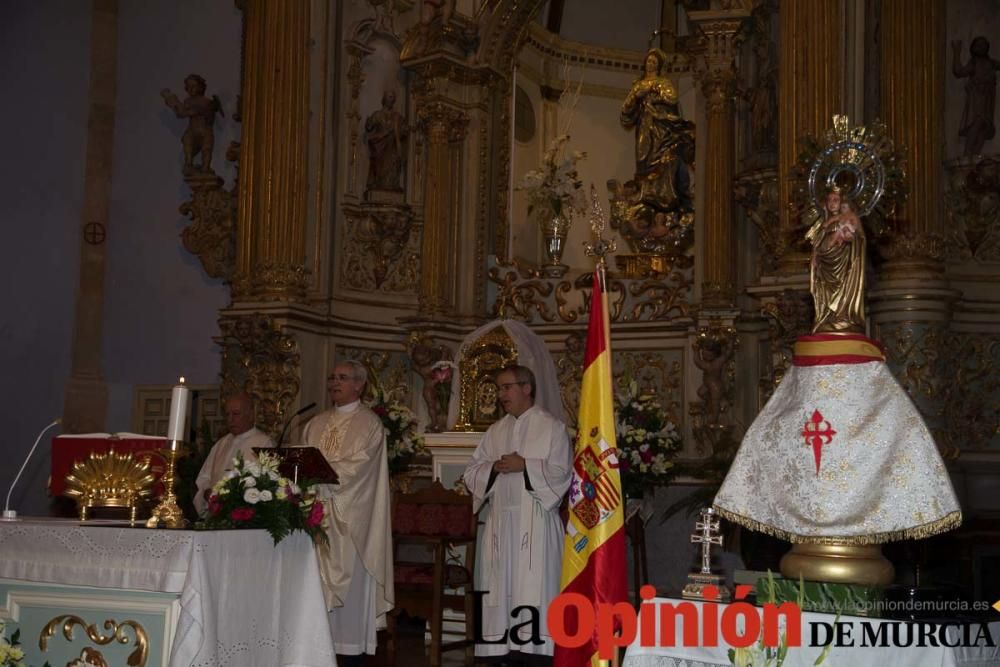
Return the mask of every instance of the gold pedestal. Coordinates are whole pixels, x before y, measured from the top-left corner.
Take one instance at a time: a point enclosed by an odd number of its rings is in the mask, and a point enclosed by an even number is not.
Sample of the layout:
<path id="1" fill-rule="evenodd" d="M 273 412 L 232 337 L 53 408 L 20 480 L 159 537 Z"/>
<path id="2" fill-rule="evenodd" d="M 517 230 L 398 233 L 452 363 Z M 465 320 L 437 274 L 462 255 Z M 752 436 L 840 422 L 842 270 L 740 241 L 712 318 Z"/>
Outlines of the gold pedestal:
<path id="1" fill-rule="evenodd" d="M 784 577 L 795 580 L 801 578 L 806 580 L 837 583 L 867 585 L 890 585 L 894 578 L 894 568 L 891 562 L 883 556 L 880 545 L 851 545 L 843 543 L 829 544 L 795 544 L 790 552 L 781 559 L 780 570 Z"/>
<path id="2" fill-rule="evenodd" d="M 731 598 L 731 593 L 725 584 L 725 577 L 721 575 L 697 573 L 690 573 L 688 576 L 688 582 L 682 590 L 682 599 L 703 600 L 719 602 L 728 602 Z M 704 588 L 707 586 L 716 586 L 717 592 L 714 597 L 706 597 Z"/>
<path id="3" fill-rule="evenodd" d="M 175 474 L 176 462 L 184 453 L 179 443 L 172 443 L 172 448 L 161 452 L 166 460 L 166 470 L 161 480 L 164 486 L 164 492 L 159 504 L 155 507 L 146 523 L 146 527 L 151 528 L 163 527 L 173 529 L 178 529 L 186 527 L 187 523 L 182 511 L 178 505 L 174 489 L 176 478 Z"/>

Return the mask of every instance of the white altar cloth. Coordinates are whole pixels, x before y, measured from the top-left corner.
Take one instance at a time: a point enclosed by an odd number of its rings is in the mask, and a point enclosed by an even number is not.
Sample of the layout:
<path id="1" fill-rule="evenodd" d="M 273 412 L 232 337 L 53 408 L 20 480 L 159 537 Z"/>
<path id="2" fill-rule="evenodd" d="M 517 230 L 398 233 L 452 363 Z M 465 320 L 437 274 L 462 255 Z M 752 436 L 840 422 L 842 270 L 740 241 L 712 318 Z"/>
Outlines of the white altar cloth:
<path id="1" fill-rule="evenodd" d="M 843 624 L 852 624 L 850 635 L 856 646 L 834 646 L 822 664 L 826 667 L 995 667 L 1000 664 L 1000 648 L 984 646 L 963 647 L 931 646 L 920 647 L 916 646 L 902 647 L 860 646 L 863 635 L 862 623 L 895 623 L 899 621 L 842 616 L 837 620 L 836 615 L 802 612 L 802 647 L 789 647 L 784 667 L 812 667 L 824 648 L 810 646 L 810 622 L 832 624 L 836 621 Z M 659 646 L 647 647 L 640 646 L 639 636 L 628 648 L 622 667 L 732 667 L 728 655 L 729 646 L 724 643 L 720 632 L 718 647 Z M 1000 644 L 1000 623 L 990 623 L 989 630 L 994 642 Z M 675 636 L 681 644 L 683 624 L 679 613 L 675 617 Z M 664 598 L 655 598 L 649 602 L 656 604 L 667 603 L 675 605 L 688 601 Z M 698 608 L 698 637 L 702 636 L 702 602 L 692 601 Z M 720 622 L 725 605 L 719 605 L 718 618 Z M 957 628 L 949 628 L 949 637 L 957 633 Z M 762 609 L 757 607 L 758 616 L 762 617 Z M 658 613 L 655 627 L 660 628 Z M 953 638 L 948 643 L 958 643 Z"/>
<path id="2" fill-rule="evenodd" d="M 220 531 L 185 531 L 89 526 L 58 520 L 29 520 L 0 524 L 0 578 L 94 587 L 179 593 L 181 610 L 170 653 L 170 667 L 328 667 L 336 664 L 315 553 L 309 538 L 301 533 L 292 534 L 275 547 L 268 533 L 262 530 Z"/>

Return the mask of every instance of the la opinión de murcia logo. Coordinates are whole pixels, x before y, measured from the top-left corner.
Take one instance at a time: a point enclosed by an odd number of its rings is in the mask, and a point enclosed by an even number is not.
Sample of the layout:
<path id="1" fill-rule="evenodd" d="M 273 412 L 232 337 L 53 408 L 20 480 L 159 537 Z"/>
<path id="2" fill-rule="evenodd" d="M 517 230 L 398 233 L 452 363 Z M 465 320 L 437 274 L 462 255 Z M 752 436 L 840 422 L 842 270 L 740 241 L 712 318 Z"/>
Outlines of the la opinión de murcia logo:
<path id="1" fill-rule="evenodd" d="M 555 597 L 547 611 L 546 629 L 555 644 L 568 648 L 578 648 L 597 638 L 598 658 L 609 661 L 618 649 L 637 643 L 644 647 L 715 647 L 721 644 L 735 648 L 747 648 L 759 642 L 770 648 L 803 646 L 803 612 L 795 602 L 767 603 L 758 607 L 744 601 L 754 587 L 737 584 L 732 604 L 718 604 L 718 590 L 712 586 L 704 587 L 705 603 L 686 601 L 654 603 L 656 588 L 648 584 L 640 588 L 641 605 L 638 611 L 628 602 L 608 603 L 596 602 L 579 593 L 562 593 Z M 858 621 L 808 621 L 810 647 L 947 647 L 996 646 L 987 624 L 954 622 L 936 623 L 863 619 Z M 509 640 L 515 644 L 542 644 L 540 611 L 534 606 L 522 605 L 511 610 L 511 619 L 520 621 L 501 637 L 492 641 L 483 637 L 482 616 L 483 598 L 489 591 L 471 591 L 475 599 L 475 642 L 481 644 L 503 644 Z"/>

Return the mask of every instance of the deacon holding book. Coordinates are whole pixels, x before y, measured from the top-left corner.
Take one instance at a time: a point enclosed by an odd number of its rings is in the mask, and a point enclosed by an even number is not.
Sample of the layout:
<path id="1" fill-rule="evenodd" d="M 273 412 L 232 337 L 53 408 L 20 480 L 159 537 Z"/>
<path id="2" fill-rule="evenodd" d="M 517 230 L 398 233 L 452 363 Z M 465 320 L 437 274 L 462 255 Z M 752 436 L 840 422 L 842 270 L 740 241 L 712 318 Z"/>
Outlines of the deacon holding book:
<path id="1" fill-rule="evenodd" d="M 334 406 L 308 421 L 303 433 L 304 444 L 319 448 L 338 476 L 339 485 L 319 485 L 320 496 L 325 502 L 328 543 L 318 545 L 320 568 L 338 662 L 349 667 L 363 664 L 363 654 L 376 654 L 376 630 L 386 627 L 386 614 L 394 607 L 393 571 L 390 514 L 390 493 L 385 432 L 379 417 L 360 400 L 367 381 L 367 371 L 359 361 L 345 361 L 337 364 L 327 379 L 327 388 Z"/>
<path id="2" fill-rule="evenodd" d="M 233 465 L 238 453 L 247 461 L 256 461 L 253 448 L 266 448 L 273 447 L 274 443 L 268 435 L 255 427 L 255 412 L 252 399 L 249 394 L 243 392 L 228 398 L 224 405 L 224 413 L 229 433 L 218 440 L 212 448 L 196 479 L 196 490 L 193 503 L 199 515 L 204 515 L 207 508 L 207 499 L 213 487 Z"/>

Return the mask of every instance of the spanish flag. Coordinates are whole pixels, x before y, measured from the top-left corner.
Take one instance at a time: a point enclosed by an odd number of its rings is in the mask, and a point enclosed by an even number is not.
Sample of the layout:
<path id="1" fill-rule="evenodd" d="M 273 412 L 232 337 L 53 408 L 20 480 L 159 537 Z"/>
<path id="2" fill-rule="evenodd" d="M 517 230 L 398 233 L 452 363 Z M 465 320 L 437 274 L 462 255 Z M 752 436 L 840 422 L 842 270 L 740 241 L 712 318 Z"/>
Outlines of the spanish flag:
<path id="1" fill-rule="evenodd" d="M 603 265 L 595 269 L 580 401 L 573 478 L 569 493 L 569 515 L 566 527 L 561 582 L 561 592 L 581 594 L 594 603 L 618 603 L 627 601 L 624 512 L 617 458 L 611 365 L 610 328 Z M 555 646 L 554 667 L 578 667 L 608 664 L 597 657 L 597 629 L 589 642 L 577 648 Z M 567 608 L 564 623 L 567 632 L 572 635 L 578 625 L 575 608 Z"/>

